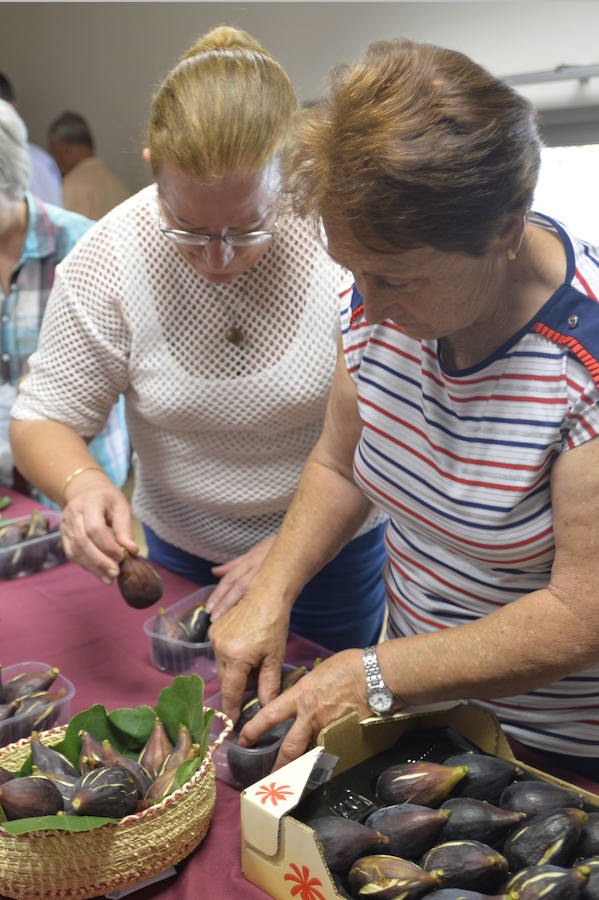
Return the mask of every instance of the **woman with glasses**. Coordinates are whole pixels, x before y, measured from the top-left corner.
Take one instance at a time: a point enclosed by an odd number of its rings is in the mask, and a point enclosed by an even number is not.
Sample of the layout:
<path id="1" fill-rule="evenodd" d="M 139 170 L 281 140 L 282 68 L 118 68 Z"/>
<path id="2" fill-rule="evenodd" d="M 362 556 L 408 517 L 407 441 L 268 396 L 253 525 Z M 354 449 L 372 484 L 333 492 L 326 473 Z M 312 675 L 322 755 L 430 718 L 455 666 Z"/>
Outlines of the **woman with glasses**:
<path id="1" fill-rule="evenodd" d="M 60 267 L 32 367 L 13 412 L 12 439 L 19 468 L 64 508 L 62 529 L 67 555 L 109 585 L 117 574 L 122 547 L 136 554 L 129 504 L 89 456 L 86 441 L 100 430 L 115 398 L 123 392 L 134 454 L 135 482 L 132 508 L 144 526 L 150 558 L 201 584 L 220 581 L 210 601 L 215 620 L 237 601 L 267 550 L 293 494 L 304 463 L 319 434 L 334 368 L 339 306 L 351 293 L 352 276 L 328 258 L 308 223 L 292 215 L 283 203 L 282 160 L 297 107 L 296 95 L 282 66 L 247 33 L 224 26 L 202 36 L 166 77 L 153 99 L 145 155 L 156 181 L 103 217 Z M 339 556 L 315 578 L 295 605 L 291 628 L 332 649 L 365 644 L 378 638 L 384 612 L 382 517 L 371 517 Z"/>

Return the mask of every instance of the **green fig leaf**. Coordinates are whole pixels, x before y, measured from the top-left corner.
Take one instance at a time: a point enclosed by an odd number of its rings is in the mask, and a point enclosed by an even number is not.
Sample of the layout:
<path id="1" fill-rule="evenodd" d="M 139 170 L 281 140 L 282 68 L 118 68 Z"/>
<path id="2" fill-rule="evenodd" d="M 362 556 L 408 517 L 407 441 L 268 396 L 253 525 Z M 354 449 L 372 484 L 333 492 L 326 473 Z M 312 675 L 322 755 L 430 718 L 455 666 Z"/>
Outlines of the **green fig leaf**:
<path id="1" fill-rule="evenodd" d="M 24 818 L 3 822 L 1 828 L 12 835 L 20 835 L 30 832 L 50 830 L 86 831 L 98 828 L 108 823 L 120 821 L 118 819 L 102 817 L 67 815 L 50 815 L 46 816 Z"/>
<path id="2" fill-rule="evenodd" d="M 173 790 L 181 787 L 188 781 L 197 770 L 201 764 L 202 759 L 200 756 L 183 763 L 177 767 Z"/>
<path id="3" fill-rule="evenodd" d="M 196 674 L 186 676 L 176 676 L 173 680 L 172 685 L 163 689 L 160 693 L 158 701 L 155 707 L 155 711 L 164 724 L 170 740 L 174 745 L 177 739 L 179 724 L 184 723 L 189 729 L 194 742 L 201 744 L 204 736 L 204 716 L 203 705 L 204 683 L 201 677 Z"/>
<path id="4" fill-rule="evenodd" d="M 124 735 L 132 739 L 135 745 L 132 749 L 136 749 L 147 740 L 152 730 L 156 714 L 150 706 L 140 706 L 136 708 L 122 708 L 114 710 L 108 714 L 109 721 Z"/>

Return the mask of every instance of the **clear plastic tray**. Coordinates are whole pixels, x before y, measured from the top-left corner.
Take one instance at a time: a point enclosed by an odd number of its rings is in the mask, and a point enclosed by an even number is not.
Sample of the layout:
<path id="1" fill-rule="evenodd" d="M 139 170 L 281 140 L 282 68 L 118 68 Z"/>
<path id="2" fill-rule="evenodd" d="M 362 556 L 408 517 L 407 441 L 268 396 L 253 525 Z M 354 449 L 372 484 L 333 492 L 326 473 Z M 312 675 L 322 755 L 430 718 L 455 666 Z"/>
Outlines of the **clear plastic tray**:
<path id="1" fill-rule="evenodd" d="M 284 739 L 284 734 L 278 739 L 261 746 L 241 747 L 236 743 L 239 731 L 236 726 L 219 747 L 215 749 L 212 759 L 215 765 L 215 773 L 217 778 L 238 790 L 242 790 L 252 784 L 266 776 L 271 772 L 277 757 L 279 749 Z M 222 697 L 220 692 L 204 700 L 207 706 L 222 711 Z M 255 695 L 255 691 L 245 691 L 242 700 L 242 706 Z M 284 664 L 283 671 L 291 671 L 296 667 Z M 287 726 L 291 727 L 292 721 L 288 720 Z M 219 728 L 217 723 L 214 728 Z"/>
<path id="2" fill-rule="evenodd" d="M 157 617 L 161 613 L 155 613 L 144 622 L 143 628 L 148 638 L 150 659 L 153 667 L 170 674 L 196 673 L 206 681 L 214 677 L 216 673 L 216 662 L 214 652 L 210 642 L 197 643 L 155 633 L 154 629 Z M 166 614 L 178 619 L 195 606 L 206 602 L 215 585 L 209 585 L 196 591 L 168 607 L 161 607 Z"/>
<path id="3" fill-rule="evenodd" d="M 11 537 L 11 532 L 15 533 L 32 519 L 32 515 L 5 519 L 5 524 L 0 526 L 0 579 L 7 580 L 34 573 L 66 561 L 59 529 L 61 513 L 48 510 L 39 510 L 35 512 L 42 519 L 47 519 L 50 531 L 37 537 L 26 538 L 15 543 L 5 544 Z"/>
<path id="4" fill-rule="evenodd" d="M 72 682 L 59 672 L 48 689 L 52 692 L 64 690 L 65 694 L 55 702 L 50 716 L 45 718 L 43 722 L 37 730 L 46 730 L 60 724 L 65 724 L 71 719 L 71 700 L 75 693 L 75 688 Z M 11 717 L 0 721 L 0 747 L 29 736 L 32 729 L 32 717 L 29 713 L 24 715 Z M 42 672 L 52 667 L 52 664 L 36 661 L 27 661 L 2 668 L 2 683 L 5 684 L 15 676 L 30 672 Z"/>

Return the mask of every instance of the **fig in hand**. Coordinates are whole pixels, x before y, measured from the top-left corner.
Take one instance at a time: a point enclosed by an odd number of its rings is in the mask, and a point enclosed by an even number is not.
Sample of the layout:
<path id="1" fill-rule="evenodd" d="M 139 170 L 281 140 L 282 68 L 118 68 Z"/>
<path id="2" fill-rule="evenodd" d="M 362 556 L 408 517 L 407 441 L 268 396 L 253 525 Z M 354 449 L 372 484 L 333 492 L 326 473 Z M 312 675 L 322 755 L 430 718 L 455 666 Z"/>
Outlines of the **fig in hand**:
<path id="1" fill-rule="evenodd" d="M 124 549 L 124 555 L 120 563 L 120 570 L 117 580 L 120 591 L 127 604 L 135 608 L 141 609 L 153 605 L 162 598 L 164 587 L 162 578 L 146 560 L 141 557 L 131 555 Z"/>

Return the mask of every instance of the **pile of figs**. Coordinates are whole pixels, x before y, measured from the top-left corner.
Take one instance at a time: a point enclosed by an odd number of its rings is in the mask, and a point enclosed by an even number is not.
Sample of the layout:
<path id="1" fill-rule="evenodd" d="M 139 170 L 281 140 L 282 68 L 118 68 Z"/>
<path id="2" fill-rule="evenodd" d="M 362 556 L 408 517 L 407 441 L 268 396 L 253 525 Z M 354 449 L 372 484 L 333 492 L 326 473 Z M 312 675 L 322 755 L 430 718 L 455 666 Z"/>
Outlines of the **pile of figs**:
<path id="1" fill-rule="evenodd" d="M 163 607 L 159 608 L 151 627 L 151 650 L 155 665 L 160 669 L 170 674 L 178 674 L 190 668 L 199 654 L 205 651 L 199 647 L 208 641 L 207 634 L 210 623 L 210 616 L 203 603 L 196 603 L 185 611 L 181 617 L 177 617 Z"/>
<path id="2" fill-rule="evenodd" d="M 36 572 L 44 568 L 66 561 L 58 523 L 53 523 L 50 516 L 44 514 L 39 510 L 35 510 L 30 516 L 18 519 L 0 521 L 0 579 L 9 579 Z"/>
<path id="3" fill-rule="evenodd" d="M 176 743 L 172 745 L 162 721 L 157 715 L 152 732 L 135 760 L 118 752 L 108 739 L 99 740 L 86 731 L 80 731 L 81 749 L 77 766 L 56 749 L 43 743 L 38 732 L 34 731 L 30 739 L 32 775 L 18 775 L 0 766 L 0 819 L 16 820 L 29 817 L 62 814 L 108 817 L 118 819 L 145 809 L 161 800 L 177 787 L 177 770 L 180 765 L 201 755 L 200 745 L 193 742 L 189 728 L 184 724 L 180 724 Z"/>
<path id="4" fill-rule="evenodd" d="M 316 815 L 306 821 L 318 837 L 324 857 L 343 896 L 384 900 L 489 900 L 599 900 L 599 807 L 593 807 L 581 793 L 550 782 L 525 777 L 522 769 L 509 760 L 469 750 L 446 757 L 442 762 L 412 761 L 386 767 L 375 781 L 375 801 L 359 819 L 335 815 Z"/>
<path id="5" fill-rule="evenodd" d="M 34 730 L 48 729 L 57 722 L 61 712 L 60 703 L 68 690 L 64 687 L 51 690 L 59 671 L 58 667 L 50 667 L 41 671 L 26 671 L 16 675 L 2 683 L 2 668 L 0 664 L 0 740 L 4 731 L 11 731 L 8 741 L 27 736 Z"/>

